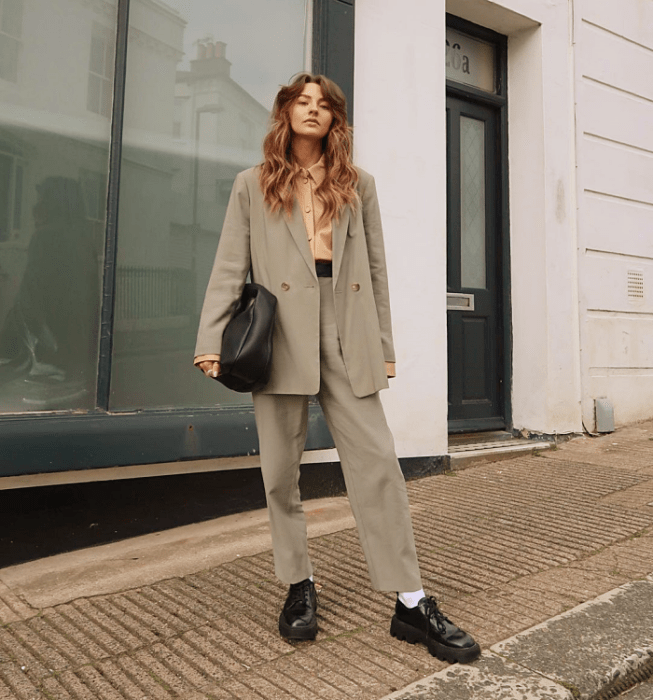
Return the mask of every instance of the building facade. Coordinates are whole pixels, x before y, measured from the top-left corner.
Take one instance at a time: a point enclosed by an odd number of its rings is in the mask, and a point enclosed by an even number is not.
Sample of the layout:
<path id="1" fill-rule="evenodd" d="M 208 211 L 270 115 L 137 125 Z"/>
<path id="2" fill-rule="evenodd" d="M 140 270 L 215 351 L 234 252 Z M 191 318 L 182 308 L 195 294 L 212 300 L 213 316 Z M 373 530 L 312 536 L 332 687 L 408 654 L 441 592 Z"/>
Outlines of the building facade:
<path id="1" fill-rule="evenodd" d="M 613 410 L 616 425 L 653 417 L 653 83 L 653 2 L 645 0 L 513 0 L 406 0 L 400 7 L 388 0 L 282 0 L 276 3 L 193 0 L 0 0 L 0 477 L 88 471 L 88 477 L 257 466 L 257 444 L 250 397 L 229 392 L 191 367 L 199 311 L 235 173 L 258 162 L 274 93 L 303 68 L 329 74 L 347 91 L 354 130 L 356 163 L 375 175 L 384 221 L 398 371 L 383 399 L 403 463 L 446 460 L 449 434 L 501 429 L 550 435 L 596 431 L 596 403 Z M 319 410 L 312 404 L 305 462 L 331 462 L 337 458 Z"/>

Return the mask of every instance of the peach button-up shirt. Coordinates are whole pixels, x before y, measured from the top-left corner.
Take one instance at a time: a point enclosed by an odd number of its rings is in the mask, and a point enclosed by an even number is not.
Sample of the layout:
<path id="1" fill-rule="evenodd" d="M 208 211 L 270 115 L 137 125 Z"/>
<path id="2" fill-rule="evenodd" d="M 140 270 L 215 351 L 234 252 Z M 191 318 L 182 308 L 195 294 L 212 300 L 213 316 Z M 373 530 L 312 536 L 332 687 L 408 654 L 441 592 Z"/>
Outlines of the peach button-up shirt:
<path id="1" fill-rule="evenodd" d="M 332 262 L 332 224 L 330 220 L 326 221 L 321 221 L 324 208 L 321 199 L 315 195 L 316 189 L 321 185 L 325 177 L 325 159 L 323 154 L 319 161 L 307 169 L 301 168 L 296 188 L 296 195 L 303 219 L 313 259 L 322 262 Z M 211 354 L 196 356 L 194 360 L 195 365 L 207 360 L 219 362 L 221 356 Z M 395 363 L 385 362 L 386 373 L 389 378 L 396 377 Z"/>
<path id="2" fill-rule="evenodd" d="M 301 168 L 296 189 L 296 195 L 305 226 L 312 255 L 314 260 L 322 262 L 332 262 L 332 224 L 330 220 L 322 221 L 324 207 L 322 201 L 314 193 L 324 180 L 325 176 L 325 160 L 323 155 L 318 162 L 309 168 Z"/>

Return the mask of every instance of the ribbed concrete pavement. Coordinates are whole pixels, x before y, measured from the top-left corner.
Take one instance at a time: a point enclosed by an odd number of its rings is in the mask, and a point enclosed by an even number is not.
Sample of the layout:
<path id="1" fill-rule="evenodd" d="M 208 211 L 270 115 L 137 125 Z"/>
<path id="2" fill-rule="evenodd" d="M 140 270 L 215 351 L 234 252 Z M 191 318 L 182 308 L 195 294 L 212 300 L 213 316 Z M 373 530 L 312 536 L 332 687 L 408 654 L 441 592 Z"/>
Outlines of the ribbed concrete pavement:
<path id="1" fill-rule="evenodd" d="M 310 540 L 320 594 L 320 632 L 316 642 L 292 645 L 280 639 L 277 630 L 278 611 L 287 591 L 274 579 L 271 554 L 268 550 L 162 581 L 96 596 L 86 596 L 40 609 L 7 570 L 0 570 L 0 618 L 7 622 L 0 630 L 0 699 L 108 700 L 153 698 L 214 699 L 378 699 L 444 667 L 423 649 L 393 640 L 388 632 L 394 597 L 371 591 L 355 529 L 345 528 Z M 426 589 L 436 595 L 451 618 L 472 632 L 486 648 L 627 582 L 640 579 L 653 571 L 653 423 L 635 425 L 603 438 L 580 438 L 538 456 L 521 457 L 409 483 L 417 545 Z M 65 574 L 58 570 L 56 586 L 65 589 Z"/>

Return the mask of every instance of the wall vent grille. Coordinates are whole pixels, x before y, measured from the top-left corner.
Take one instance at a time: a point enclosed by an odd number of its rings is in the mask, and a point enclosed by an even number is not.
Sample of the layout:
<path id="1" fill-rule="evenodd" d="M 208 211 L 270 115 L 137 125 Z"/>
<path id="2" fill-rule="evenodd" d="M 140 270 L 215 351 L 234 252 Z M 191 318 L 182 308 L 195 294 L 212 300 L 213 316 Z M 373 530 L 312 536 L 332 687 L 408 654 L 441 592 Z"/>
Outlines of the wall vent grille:
<path id="1" fill-rule="evenodd" d="M 627 275 L 627 293 L 629 300 L 639 301 L 644 299 L 644 280 L 643 271 L 639 270 L 628 270 Z"/>

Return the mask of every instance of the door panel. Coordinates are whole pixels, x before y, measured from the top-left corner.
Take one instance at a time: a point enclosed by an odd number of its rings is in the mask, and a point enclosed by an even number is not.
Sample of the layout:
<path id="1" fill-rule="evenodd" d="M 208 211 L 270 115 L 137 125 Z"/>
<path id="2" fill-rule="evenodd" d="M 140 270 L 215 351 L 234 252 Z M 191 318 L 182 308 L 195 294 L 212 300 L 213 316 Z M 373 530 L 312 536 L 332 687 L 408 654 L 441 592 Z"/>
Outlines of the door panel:
<path id="1" fill-rule="evenodd" d="M 462 399 L 463 403 L 483 401 L 488 394 L 487 377 L 485 365 L 485 357 L 478 357 L 478 348 L 485 348 L 488 342 L 487 325 L 487 320 L 483 318 L 476 318 L 462 317 L 464 361 L 463 370 L 463 388 Z"/>
<path id="2" fill-rule="evenodd" d="M 480 430 L 505 427 L 502 391 L 502 342 L 500 322 L 501 316 L 499 223 L 497 217 L 500 198 L 498 174 L 498 117 L 495 109 L 448 96 L 447 100 L 448 240 L 447 281 L 449 297 L 448 307 L 449 432 Z"/>

